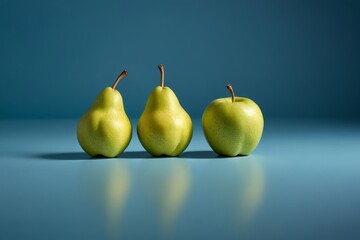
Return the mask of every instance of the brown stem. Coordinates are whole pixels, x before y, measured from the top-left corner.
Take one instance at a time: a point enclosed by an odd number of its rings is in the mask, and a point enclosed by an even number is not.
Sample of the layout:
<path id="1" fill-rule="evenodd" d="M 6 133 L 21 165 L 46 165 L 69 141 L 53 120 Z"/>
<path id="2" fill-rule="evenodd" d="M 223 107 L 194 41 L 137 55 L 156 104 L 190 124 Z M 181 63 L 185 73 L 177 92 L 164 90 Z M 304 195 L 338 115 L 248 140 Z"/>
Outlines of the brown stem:
<path id="1" fill-rule="evenodd" d="M 158 65 L 158 67 L 160 71 L 161 75 L 161 80 L 160 85 L 163 89 L 164 87 L 164 68 L 163 64 L 159 64 L 161 65 Z"/>
<path id="2" fill-rule="evenodd" d="M 227 88 L 230 92 L 232 97 L 232 102 L 235 102 L 235 96 L 234 91 L 230 83 L 229 85 L 228 83 Z"/>
<path id="3" fill-rule="evenodd" d="M 118 77 L 114 83 L 112 87 L 112 88 L 114 91 L 116 87 L 120 80 L 125 77 L 128 73 L 127 70 L 123 70 L 122 72 Z"/>

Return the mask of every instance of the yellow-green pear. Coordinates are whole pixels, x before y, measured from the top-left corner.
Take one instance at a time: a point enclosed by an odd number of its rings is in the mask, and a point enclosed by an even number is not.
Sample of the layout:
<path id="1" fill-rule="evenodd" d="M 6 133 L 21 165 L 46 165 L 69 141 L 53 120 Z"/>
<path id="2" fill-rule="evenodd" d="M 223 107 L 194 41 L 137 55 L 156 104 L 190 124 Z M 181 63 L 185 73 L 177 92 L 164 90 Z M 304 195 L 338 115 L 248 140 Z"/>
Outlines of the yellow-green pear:
<path id="1" fill-rule="evenodd" d="M 183 152 L 190 142 L 193 130 L 191 118 L 190 117 L 180 104 L 178 99 L 173 91 L 168 87 L 164 87 L 164 69 L 163 65 L 158 65 L 161 75 L 161 81 L 160 86 L 157 86 L 151 93 L 146 104 L 145 109 L 138 122 L 137 129 L 137 135 L 143 147 L 153 156 L 177 156 Z"/>
<path id="2" fill-rule="evenodd" d="M 229 83 L 227 87 L 231 93 L 232 97 L 216 99 L 210 103 L 203 113 L 202 122 L 203 130 L 207 141 L 212 149 L 218 154 L 226 156 L 249 155 L 257 146 L 262 136 L 264 121 L 262 113 L 259 107 L 255 102 L 248 98 L 240 97 L 235 97 L 235 95 L 232 87 Z"/>
<path id="3" fill-rule="evenodd" d="M 77 129 L 77 138 L 79 143 L 83 150 L 91 156 L 95 156 L 100 155 L 106 157 L 115 157 L 124 151 L 130 142 L 132 134 L 132 128 L 131 123 L 125 112 L 122 96 L 116 89 L 117 84 L 123 77 L 127 75 L 127 71 L 125 69 L 116 80 L 112 87 L 107 87 L 98 95 L 90 109 L 83 115 L 78 124 Z"/>

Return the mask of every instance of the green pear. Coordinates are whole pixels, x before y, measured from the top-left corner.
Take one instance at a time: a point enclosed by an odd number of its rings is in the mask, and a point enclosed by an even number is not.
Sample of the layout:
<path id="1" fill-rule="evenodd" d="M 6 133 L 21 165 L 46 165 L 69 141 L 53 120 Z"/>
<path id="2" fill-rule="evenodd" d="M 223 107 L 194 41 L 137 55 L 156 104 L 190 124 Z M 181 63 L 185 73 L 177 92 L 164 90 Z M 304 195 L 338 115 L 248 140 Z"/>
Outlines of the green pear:
<path id="1" fill-rule="evenodd" d="M 202 119 L 202 126 L 207 141 L 213 150 L 220 155 L 228 156 L 249 155 L 257 146 L 260 141 L 262 134 L 264 125 L 264 121 L 262 113 L 259 107 L 255 102 L 248 98 L 240 97 L 235 97 L 235 95 L 232 87 L 229 83 L 227 86 L 232 96 L 228 98 L 220 98 L 213 101 L 208 105 L 203 114 Z"/>
<path id="2" fill-rule="evenodd" d="M 123 77 L 127 75 L 127 71 L 125 69 L 119 76 L 112 87 L 107 87 L 98 95 L 90 109 L 83 115 L 78 124 L 77 129 L 77 138 L 79 143 L 83 150 L 91 156 L 100 155 L 106 157 L 114 157 L 123 152 L 130 142 L 132 134 L 132 128 L 131 123 L 125 112 L 122 96 L 116 89 L 117 84 Z"/>
<path id="3" fill-rule="evenodd" d="M 159 65 L 159 69 L 161 73 L 161 81 L 160 86 L 157 86 L 151 93 L 146 104 L 145 109 L 138 122 L 137 129 L 137 135 L 143 147 L 153 156 L 177 156 L 183 152 L 190 142 L 193 130 L 191 118 L 190 117 L 180 104 L 174 92 L 168 87 L 164 87 L 164 69 L 163 65 Z"/>

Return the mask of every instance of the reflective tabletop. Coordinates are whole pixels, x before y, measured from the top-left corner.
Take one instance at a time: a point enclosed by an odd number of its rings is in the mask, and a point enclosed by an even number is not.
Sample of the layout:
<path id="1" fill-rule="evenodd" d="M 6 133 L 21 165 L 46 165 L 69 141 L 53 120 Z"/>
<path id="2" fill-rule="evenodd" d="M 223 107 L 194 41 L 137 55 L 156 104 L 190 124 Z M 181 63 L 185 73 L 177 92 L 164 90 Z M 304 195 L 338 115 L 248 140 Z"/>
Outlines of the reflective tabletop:
<path id="1" fill-rule="evenodd" d="M 89 158 L 78 145 L 75 132 L 77 122 L 73 120 L 14 120 L 0 122 L 0 239 L 360 239 L 360 123 L 329 120 L 270 120 L 266 123 L 262 141 L 252 155 L 245 157 L 223 158 L 212 152 L 202 134 L 200 121 L 195 119 L 193 139 L 186 151 L 178 158 L 152 158 L 142 148 L 135 134 L 129 146 L 123 154 L 113 159 Z M 136 119 L 132 125 L 136 128 Z"/>

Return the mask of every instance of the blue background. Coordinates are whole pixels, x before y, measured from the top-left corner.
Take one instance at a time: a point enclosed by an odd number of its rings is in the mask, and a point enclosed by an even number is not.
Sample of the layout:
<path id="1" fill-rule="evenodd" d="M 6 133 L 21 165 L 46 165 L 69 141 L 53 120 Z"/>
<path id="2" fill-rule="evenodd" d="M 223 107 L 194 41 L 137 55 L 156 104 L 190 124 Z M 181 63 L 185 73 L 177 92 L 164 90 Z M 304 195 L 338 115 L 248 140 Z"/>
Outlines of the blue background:
<path id="1" fill-rule="evenodd" d="M 72 1 L 68 0 L 38 1 L 0 0 L 0 239 L 213 239 L 330 239 L 360 239 L 360 147 L 360 1 L 275 1 L 260 0 L 238 1 Z M 207 104 L 214 99 L 230 95 L 224 85 L 231 82 L 237 95 L 250 97 L 260 105 L 265 116 L 265 130 L 258 148 L 248 157 L 221 158 L 211 150 L 202 132 L 200 117 Z M 159 82 L 158 63 L 166 66 L 166 84 L 174 90 L 185 108 L 193 118 L 194 134 L 188 148 L 178 158 L 151 158 L 142 147 L 136 135 L 135 127 L 150 92 Z M 132 121 L 133 135 L 128 148 L 115 159 L 90 158 L 81 148 L 76 140 L 76 128 L 79 117 L 89 108 L 97 94 L 106 86 L 110 86 L 125 67 L 130 73 L 118 86 L 124 98 L 126 109 Z"/>
<path id="2" fill-rule="evenodd" d="M 346 118 L 360 117 L 359 97 L 360 81 L 360 1 L 272 1 L 264 0 L 232 1 L 71 1 L 34 1 L 0 0 L 0 118 L 78 118 L 88 109 L 96 96 L 104 87 L 110 86 L 121 71 L 126 68 L 130 73 L 117 87 L 123 96 L 129 118 L 138 118 L 143 110 L 148 94 L 160 82 L 157 64 L 164 63 L 166 70 L 166 84 L 175 91 L 182 104 L 192 117 L 200 117 L 207 104 L 215 98 L 228 96 L 226 83 L 232 83 L 237 95 L 249 97 L 256 101 L 263 110 L 265 117 L 323 117 Z"/>

